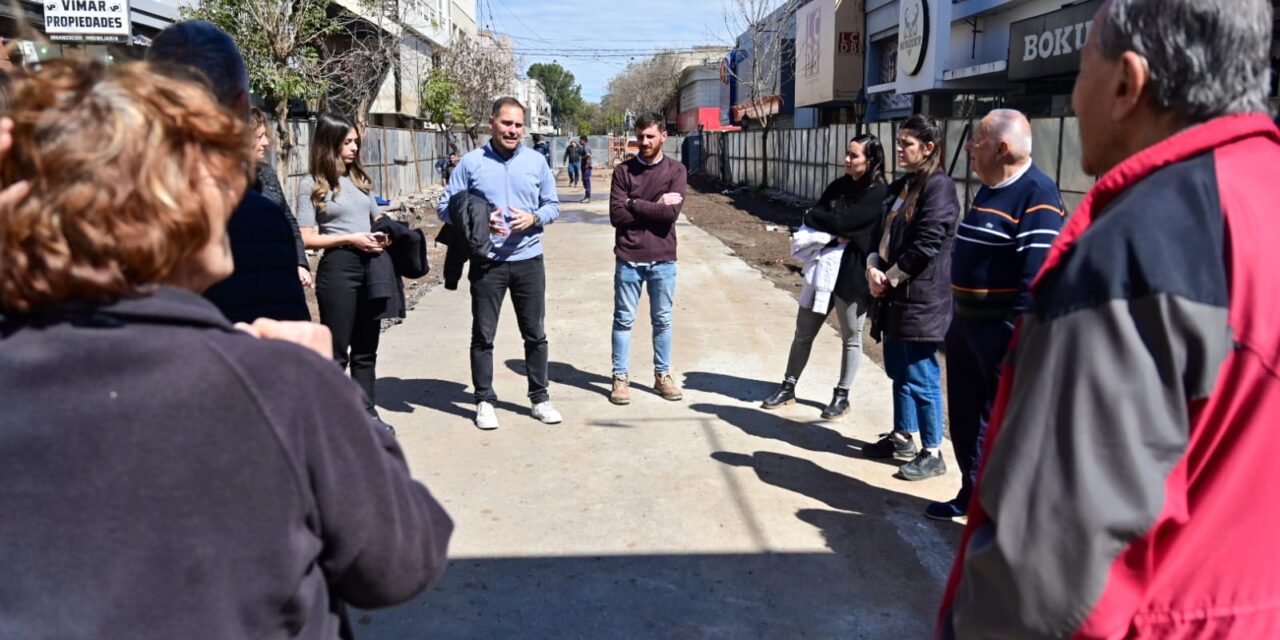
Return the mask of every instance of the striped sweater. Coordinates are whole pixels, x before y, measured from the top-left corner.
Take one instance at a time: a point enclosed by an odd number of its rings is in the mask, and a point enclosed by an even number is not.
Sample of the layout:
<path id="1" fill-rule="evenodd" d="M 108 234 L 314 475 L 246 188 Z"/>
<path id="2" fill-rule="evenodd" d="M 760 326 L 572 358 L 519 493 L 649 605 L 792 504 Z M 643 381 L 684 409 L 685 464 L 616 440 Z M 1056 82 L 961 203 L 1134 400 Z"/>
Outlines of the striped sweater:
<path id="1" fill-rule="evenodd" d="M 979 191 L 972 206 L 959 225 L 953 252 L 951 280 L 956 316 L 975 319 L 1009 319 L 1030 307 L 1029 287 L 1063 224 L 1065 211 L 1058 188 L 1053 181 L 1033 164 L 1029 164 L 1022 174 L 1013 178 L 1011 183 L 993 188 L 984 186 Z"/>

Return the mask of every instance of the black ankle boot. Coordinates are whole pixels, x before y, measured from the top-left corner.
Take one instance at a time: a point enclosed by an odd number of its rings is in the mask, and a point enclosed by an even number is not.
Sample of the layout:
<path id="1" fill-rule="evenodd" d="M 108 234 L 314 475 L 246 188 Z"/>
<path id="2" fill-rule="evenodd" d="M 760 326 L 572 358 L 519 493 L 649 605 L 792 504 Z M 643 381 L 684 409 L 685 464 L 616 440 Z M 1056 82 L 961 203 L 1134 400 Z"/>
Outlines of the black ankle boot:
<path id="1" fill-rule="evenodd" d="M 841 417 L 850 412 L 850 406 L 848 402 L 848 390 L 836 387 L 832 399 L 828 406 L 824 409 L 821 415 L 822 419 L 833 419 Z"/>
<path id="2" fill-rule="evenodd" d="M 777 391 L 769 397 L 763 401 L 761 407 L 765 409 L 772 409 L 786 405 L 792 404 L 796 401 L 795 390 L 796 383 L 793 381 L 785 380 Z"/>

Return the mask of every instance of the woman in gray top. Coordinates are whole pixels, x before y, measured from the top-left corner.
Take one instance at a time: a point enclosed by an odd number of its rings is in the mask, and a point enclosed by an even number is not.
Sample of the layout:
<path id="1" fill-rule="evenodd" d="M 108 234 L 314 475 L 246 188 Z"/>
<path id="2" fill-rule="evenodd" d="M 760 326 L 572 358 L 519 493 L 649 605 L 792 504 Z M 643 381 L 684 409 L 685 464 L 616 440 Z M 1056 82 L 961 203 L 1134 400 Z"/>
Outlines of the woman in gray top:
<path id="1" fill-rule="evenodd" d="M 368 300 L 367 269 L 370 260 L 390 243 L 385 234 L 371 232 L 372 222 L 381 215 L 370 191 L 370 180 L 359 158 L 360 137 L 351 120 L 340 114 L 321 114 L 311 144 L 310 175 L 303 180 L 299 192 L 297 217 L 306 248 L 324 250 L 316 275 L 316 292 L 321 321 L 332 333 L 334 358 L 343 369 L 350 365 L 350 375 L 364 391 L 367 412 L 376 418 L 374 394 L 376 355 L 380 332 L 379 309 Z"/>

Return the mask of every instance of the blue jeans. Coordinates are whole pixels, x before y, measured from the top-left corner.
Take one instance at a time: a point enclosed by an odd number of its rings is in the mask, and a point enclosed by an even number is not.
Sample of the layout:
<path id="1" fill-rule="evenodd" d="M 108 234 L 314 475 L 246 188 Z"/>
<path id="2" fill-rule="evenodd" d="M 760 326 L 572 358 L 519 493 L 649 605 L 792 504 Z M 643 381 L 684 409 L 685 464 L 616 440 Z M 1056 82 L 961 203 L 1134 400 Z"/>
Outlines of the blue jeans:
<path id="1" fill-rule="evenodd" d="M 566 165 L 568 173 L 568 176 L 570 184 L 576 184 L 578 180 L 579 170 L 579 165 L 575 163 L 569 163 Z"/>
<path id="2" fill-rule="evenodd" d="M 618 259 L 615 271 L 615 300 L 612 333 L 612 368 L 615 375 L 627 374 L 631 337 L 631 330 L 639 303 L 642 286 L 647 284 L 653 333 L 654 369 L 656 373 L 670 372 L 672 311 L 677 275 L 677 269 L 674 261 L 656 263 L 651 266 L 634 266 Z"/>
<path id="3" fill-rule="evenodd" d="M 885 371 L 893 382 L 894 418 L 894 430 L 903 433 L 920 433 L 923 446 L 927 448 L 940 447 L 943 439 L 942 398 L 939 363 L 936 343 L 900 341 L 886 338 L 883 343 Z"/>

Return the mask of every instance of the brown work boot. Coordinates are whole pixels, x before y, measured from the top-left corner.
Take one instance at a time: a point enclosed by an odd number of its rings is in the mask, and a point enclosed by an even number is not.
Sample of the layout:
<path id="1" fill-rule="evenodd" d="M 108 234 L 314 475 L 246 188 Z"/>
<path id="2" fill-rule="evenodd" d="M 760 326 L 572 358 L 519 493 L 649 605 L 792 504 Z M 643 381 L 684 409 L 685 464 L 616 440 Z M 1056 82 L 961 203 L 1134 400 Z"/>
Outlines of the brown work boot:
<path id="1" fill-rule="evenodd" d="M 683 396 L 679 385 L 669 373 L 661 373 L 655 372 L 655 391 L 666 400 L 675 401 L 681 400 Z"/>
<path id="2" fill-rule="evenodd" d="M 612 378 L 612 389 L 609 396 L 610 401 L 614 404 L 619 405 L 626 405 L 630 403 L 630 397 L 629 380 L 627 374 L 614 374 Z"/>

